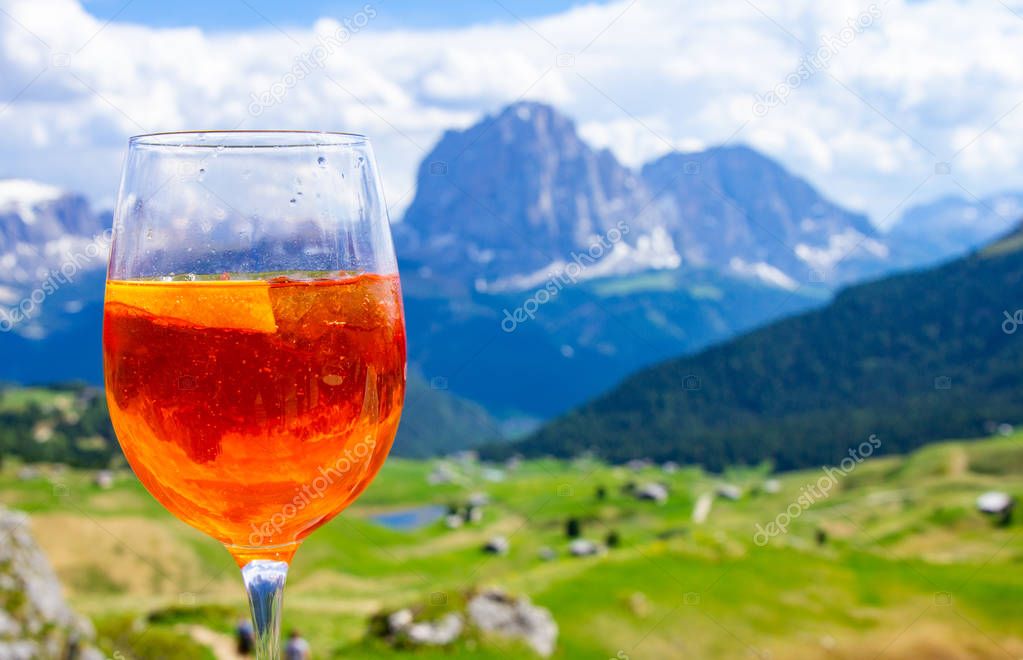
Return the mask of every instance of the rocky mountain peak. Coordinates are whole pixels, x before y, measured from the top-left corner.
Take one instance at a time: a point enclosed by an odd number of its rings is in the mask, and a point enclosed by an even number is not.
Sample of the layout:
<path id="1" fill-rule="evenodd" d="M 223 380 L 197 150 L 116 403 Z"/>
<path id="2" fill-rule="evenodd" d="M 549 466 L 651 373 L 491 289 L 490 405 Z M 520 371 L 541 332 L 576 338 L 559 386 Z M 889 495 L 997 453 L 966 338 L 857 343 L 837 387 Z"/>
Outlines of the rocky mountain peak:
<path id="1" fill-rule="evenodd" d="M 611 255 L 617 243 L 632 248 L 660 224 L 645 208 L 649 200 L 637 174 L 620 164 L 610 152 L 594 150 L 579 137 L 574 122 L 550 107 L 539 103 L 521 101 L 462 131 L 448 131 L 422 164 L 416 197 L 404 217 L 409 239 L 399 245 L 399 252 L 415 261 L 457 272 L 470 281 L 496 281 L 559 268 L 575 254 L 594 248 L 603 257 Z"/>
<path id="2" fill-rule="evenodd" d="M 850 278 L 849 267 L 859 260 L 884 261 L 888 251 L 865 216 L 839 207 L 775 161 L 747 146 L 718 146 L 699 152 L 674 152 L 650 162 L 637 172 L 619 163 L 610 151 L 592 148 L 579 135 L 573 121 L 548 105 L 527 101 L 515 103 L 461 131 L 448 131 L 421 165 L 416 195 L 398 232 L 399 252 L 411 264 L 429 264 L 432 270 L 466 282 L 480 283 L 488 290 L 535 287 L 577 255 L 603 242 L 599 261 L 582 271 L 581 277 L 600 277 L 683 266 L 714 269 L 791 289 L 808 282 L 837 284 Z M 616 227 L 629 229 L 610 245 L 604 240 Z"/>

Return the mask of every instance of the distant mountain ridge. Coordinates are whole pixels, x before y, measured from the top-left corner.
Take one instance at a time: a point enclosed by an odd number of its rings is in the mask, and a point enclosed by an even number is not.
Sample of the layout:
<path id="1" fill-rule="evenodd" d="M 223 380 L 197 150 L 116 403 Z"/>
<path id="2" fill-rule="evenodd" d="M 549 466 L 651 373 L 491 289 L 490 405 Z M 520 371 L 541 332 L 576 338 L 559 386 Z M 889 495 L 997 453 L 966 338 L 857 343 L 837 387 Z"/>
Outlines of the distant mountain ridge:
<path id="1" fill-rule="evenodd" d="M 63 191 L 58 188 L 30 180 L 0 179 L 0 260 L 4 267 L 0 275 L 0 281 L 29 284 L 41 275 L 40 270 L 83 245 L 82 241 L 92 241 L 110 226 L 110 214 L 93 212 L 84 196 Z M 101 250 L 95 267 L 105 267 L 106 252 Z"/>
<path id="2" fill-rule="evenodd" d="M 450 382 L 450 390 L 428 391 L 425 400 L 444 415 L 426 415 L 437 423 L 420 428 L 409 452 L 473 444 L 467 429 L 477 429 L 480 442 L 492 439 L 501 424 L 480 416 L 480 411 L 453 403 L 460 398 L 479 402 L 505 416 L 547 417 L 597 393 L 639 365 L 701 346 L 777 314 L 800 309 L 819 300 L 809 295 L 789 296 L 787 292 L 705 272 L 664 271 L 668 277 L 651 280 L 643 274 L 588 280 L 569 287 L 530 322 L 509 335 L 500 329 L 505 311 L 521 307 L 525 297 L 517 290 L 477 291 L 473 282 L 460 281 L 434 265 L 412 270 L 403 258 L 403 280 L 409 329 L 410 364 L 428 377 Z M 81 197 L 18 181 L 15 187 L 33 193 L 4 205 L 12 253 L 2 258 L 19 266 L 14 276 L 0 282 L 5 297 L 0 300 L 0 358 L 0 380 L 41 384 L 79 379 L 98 384 L 102 378 L 99 352 L 106 251 L 103 229 L 110 215 L 94 213 Z M 546 378 L 538 385 L 534 359 L 557 371 L 585 376 L 577 379 Z M 478 351 L 487 335 L 498 339 L 493 348 L 466 367 L 466 351 Z M 432 278 L 420 271 L 432 269 L 441 274 Z M 77 259 L 81 253 L 95 254 L 95 258 Z M 69 277 L 57 276 L 67 265 Z M 94 236 L 74 232 L 99 230 Z M 31 236 L 40 243 L 24 244 Z"/>
<path id="3" fill-rule="evenodd" d="M 1006 232 L 1019 217 L 1023 216 L 1023 192 L 1005 192 L 978 199 L 966 199 L 956 196 L 949 196 L 907 209 L 884 237 L 885 243 L 891 247 L 892 267 L 910 267 L 933 263 L 959 255 L 982 246 Z"/>
<path id="4" fill-rule="evenodd" d="M 712 469 L 771 460 L 782 470 L 833 463 L 871 435 L 880 438 L 882 452 L 904 452 L 930 441 L 982 435 L 1000 422 L 1023 423 L 1023 335 L 1015 324 L 1023 275 L 1023 230 L 1023 225 L 983 250 L 933 269 L 901 274 L 841 291 L 829 306 L 778 322 L 698 353 L 641 370 L 604 395 L 550 423 L 533 436 L 511 446 L 490 449 L 490 456 L 509 454 L 571 456 L 587 450 L 614 461 L 640 457 L 698 463 Z"/>
<path id="5" fill-rule="evenodd" d="M 93 274 L 105 270 L 109 244 L 110 213 L 94 213 L 84 196 L 63 191 L 55 187 L 28 180 L 0 180 L 0 330 L 29 339 L 40 339 L 53 332 L 74 325 L 73 316 L 89 305 L 102 300 L 102 289 Z M 75 286 L 75 278 L 86 281 L 91 286 Z"/>
<path id="6" fill-rule="evenodd" d="M 411 366 L 428 378 L 447 382 L 447 394 L 478 403 L 497 417 L 530 423 L 562 413 L 603 392 L 637 368 L 704 348 L 767 322 L 819 305 L 842 283 L 947 257 L 959 239 L 939 245 L 924 212 L 917 218 L 911 209 L 889 235 L 879 235 L 863 215 L 842 208 L 773 160 L 746 146 L 720 146 L 698 152 L 666 154 L 636 170 L 622 165 L 610 151 L 593 148 L 580 137 L 573 121 L 546 104 L 515 103 L 463 130 L 447 131 L 420 164 L 416 194 L 402 221 L 393 224 L 405 295 Z M 83 198 L 41 183 L 0 180 L 0 331 L 6 314 L 23 304 L 33 309 L 29 319 L 0 335 L 0 377 L 22 382 L 50 382 L 75 378 L 100 381 L 99 354 L 79 347 L 98 346 L 105 252 L 35 305 L 29 295 L 68 262 L 68 255 L 96 245 L 95 236 L 110 224 L 110 213 L 94 213 Z M 961 213 L 940 226 L 969 233 L 971 220 Z M 507 324 L 508 314 L 525 314 L 530 307 L 527 321 Z"/>

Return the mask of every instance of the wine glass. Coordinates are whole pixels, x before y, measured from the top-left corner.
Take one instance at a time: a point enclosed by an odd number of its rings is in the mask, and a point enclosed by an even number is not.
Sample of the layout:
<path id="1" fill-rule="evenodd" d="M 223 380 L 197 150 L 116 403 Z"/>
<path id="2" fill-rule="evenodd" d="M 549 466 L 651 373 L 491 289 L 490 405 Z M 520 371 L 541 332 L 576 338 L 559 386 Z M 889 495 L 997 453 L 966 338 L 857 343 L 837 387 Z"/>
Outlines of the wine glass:
<path id="1" fill-rule="evenodd" d="M 106 292 L 103 342 L 107 398 L 113 425 L 126 458 L 145 488 L 175 516 L 223 543 L 240 566 L 251 606 L 259 660 L 278 658 L 280 608 L 288 565 L 303 539 L 354 501 L 382 467 L 398 426 L 405 388 L 406 346 L 400 286 L 381 185 L 368 139 L 354 134 L 296 131 L 204 131 L 144 135 L 131 138 L 117 202 Z"/>

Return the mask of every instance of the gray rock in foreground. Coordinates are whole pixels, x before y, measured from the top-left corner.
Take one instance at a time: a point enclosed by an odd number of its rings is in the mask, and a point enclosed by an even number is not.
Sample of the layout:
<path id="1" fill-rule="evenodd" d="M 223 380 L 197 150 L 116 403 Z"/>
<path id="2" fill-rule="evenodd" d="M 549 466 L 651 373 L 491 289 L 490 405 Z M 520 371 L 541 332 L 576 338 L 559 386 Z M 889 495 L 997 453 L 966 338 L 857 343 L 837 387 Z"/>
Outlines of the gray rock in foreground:
<path id="1" fill-rule="evenodd" d="M 511 597 L 501 589 L 492 588 L 479 592 L 469 592 L 464 610 L 450 611 L 434 621 L 420 618 L 426 611 L 422 606 L 404 608 L 392 611 L 384 611 L 374 616 L 370 623 L 370 634 L 385 640 L 394 648 L 407 650 L 425 646 L 444 647 L 454 644 L 467 634 L 486 633 L 522 641 L 542 657 L 548 657 L 554 652 L 559 629 L 548 609 L 532 605 L 527 597 Z M 437 603 L 446 603 L 446 597 L 442 597 Z"/>
<path id="2" fill-rule="evenodd" d="M 76 660 L 91 660 L 102 659 L 102 655 L 86 644 L 95 634 L 90 623 L 73 612 L 63 597 L 60 584 L 50 564 L 31 536 L 27 515 L 0 507 L 0 660 L 21 660 L 62 659 L 68 656 L 72 644 L 77 648 Z"/>
<path id="3" fill-rule="evenodd" d="M 475 596 L 469 601 L 467 609 L 468 615 L 473 625 L 485 632 L 493 632 L 509 637 L 521 639 L 543 657 L 548 657 L 553 653 L 558 635 L 558 626 L 548 610 L 531 604 L 527 597 L 514 598 L 497 589 L 490 589 Z"/>

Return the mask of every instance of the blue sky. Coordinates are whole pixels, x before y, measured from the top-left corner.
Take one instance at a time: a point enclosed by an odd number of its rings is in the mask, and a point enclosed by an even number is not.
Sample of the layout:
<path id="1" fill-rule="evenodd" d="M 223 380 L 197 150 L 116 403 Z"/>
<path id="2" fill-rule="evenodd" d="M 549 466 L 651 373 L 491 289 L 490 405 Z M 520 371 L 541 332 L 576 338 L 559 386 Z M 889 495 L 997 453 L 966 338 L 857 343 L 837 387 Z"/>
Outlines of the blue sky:
<path id="1" fill-rule="evenodd" d="M 195 26 L 208 30 L 239 30 L 262 27 L 265 18 L 282 27 L 306 26 L 322 16 L 349 16 L 367 4 L 365 0 L 359 1 L 316 0 L 304 2 L 283 2 L 268 0 L 176 0 L 169 2 L 149 0 L 88 0 L 83 6 L 97 18 L 137 23 L 154 27 L 178 27 Z M 518 17 L 527 20 L 559 12 L 581 4 L 578 0 L 503 0 L 499 3 L 489 0 L 446 2 L 425 2 L 421 0 L 376 0 L 371 3 L 380 14 L 380 27 L 435 28 L 458 27 L 482 23 L 513 22 Z"/>

